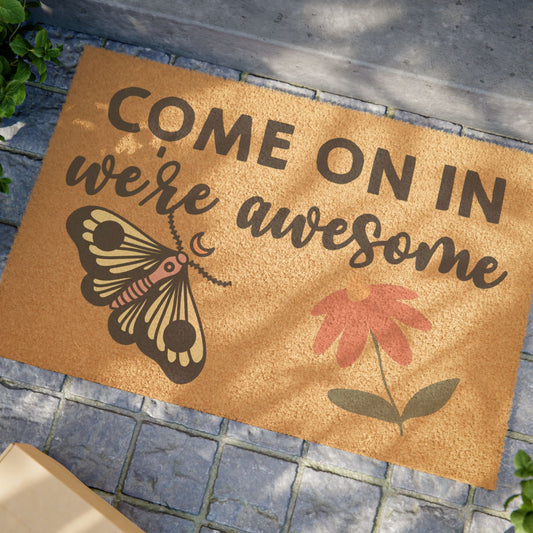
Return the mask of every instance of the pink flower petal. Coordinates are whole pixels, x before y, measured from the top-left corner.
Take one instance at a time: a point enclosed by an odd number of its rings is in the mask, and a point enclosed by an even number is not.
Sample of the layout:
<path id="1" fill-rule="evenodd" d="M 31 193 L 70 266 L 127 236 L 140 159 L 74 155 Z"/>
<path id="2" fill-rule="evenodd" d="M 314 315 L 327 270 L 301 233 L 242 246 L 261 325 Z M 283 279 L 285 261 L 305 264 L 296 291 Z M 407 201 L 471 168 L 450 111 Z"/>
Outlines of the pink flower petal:
<path id="1" fill-rule="evenodd" d="M 344 329 L 346 324 L 346 320 L 342 320 L 340 316 L 332 314 L 327 314 L 316 336 L 313 348 L 315 354 L 319 355 L 329 348 L 334 341 Z"/>
<path id="2" fill-rule="evenodd" d="M 389 356 L 396 362 L 402 365 L 408 365 L 412 359 L 412 353 L 406 338 L 402 331 L 394 321 L 386 316 L 382 315 L 371 320 L 370 327 L 375 336 L 378 343 Z"/>
<path id="3" fill-rule="evenodd" d="M 337 361 L 340 367 L 347 367 L 354 363 L 363 351 L 369 334 L 369 328 L 366 316 L 361 312 L 356 315 L 352 315 L 352 319 L 348 323 L 339 343 L 337 354 Z"/>
<path id="4" fill-rule="evenodd" d="M 349 303 L 349 300 L 347 296 L 346 289 L 344 289 L 331 293 L 318 303 L 315 306 L 310 313 L 314 316 L 322 315 L 328 312 L 333 312 L 337 309 Z"/>
<path id="5" fill-rule="evenodd" d="M 380 301 L 387 300 L 405 300 L 414 299 L 419 296 L 413 291 L 404 287 L 393 285 L 371 285 L 371 290 L 369 298 L 375 298 Z"/>
<path id="6" fill-rule="evenodd" d="M 427 331 L 431 330 L 432 326 L 431 322 L 420 312 L 414 308 L 401 302 L 395 301 L 390 301 L 385 303 L 375 302 L 382 312 L 382 313 L 392 317 L 409 326 L 423 331 Z"/>

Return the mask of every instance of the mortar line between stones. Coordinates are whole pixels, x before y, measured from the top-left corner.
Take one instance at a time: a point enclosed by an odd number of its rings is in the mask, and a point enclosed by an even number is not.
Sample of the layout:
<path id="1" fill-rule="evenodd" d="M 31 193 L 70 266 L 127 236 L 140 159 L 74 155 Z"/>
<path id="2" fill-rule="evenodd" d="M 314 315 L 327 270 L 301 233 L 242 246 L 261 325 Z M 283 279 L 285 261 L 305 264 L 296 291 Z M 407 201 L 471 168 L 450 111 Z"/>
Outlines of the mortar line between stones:
<path id="1" fill-rule="evenodd" d="M 295 479 L 291 487 L 291 491 L 286 513 L 285 522 L 281 530 L 281 533 L 289 533 L 295 508 L 304 472 L 306 468 L 304 461 L 307 455 L 309 448 L 309 443 L 305 439 L 302 443 L 300 458 L 297 463 L 297 469 Z"/>
<path id="2" fill-rule="evenodd" d="M 45 444 L 42 451 L 48 455 L 50 450 L 51 444 L 56 432 L 60 417 L 63 411 L 66 400 L 66 394 L 70 386 L 72 379 L 70 376 L 65 376 L 62 388 L 60 394 L 61 394 L 59 403 L 53 418 L 51 426 Z"/>
<path id="3" fill-rule="evenodd" d="M 201 528 L 208 523 L 207 515 L 209 511 L 209 507 L 219 469 L 222 454 L 225 448 L 227 431 L 230 422 L 224 418 L 221 424 L 217 440 L 218 444 L 209 472 L 208 479 L 202 502 L 198 516 L 195 522 L 195 527 L 192 533 L 200 533 Z"/>
<path id="4" fill-rule="evenodd" d="M 18 230 L 19 227 L 20 226 L 15 223 L 11 221 L 5 220 L 1 218 L 0 219 L 0 225 L 3 225 L 8 226 L 14 228 Z"/>
<path id="5" fill-rule="evenodd" d="M 0 143 L 0 152 L 3 151 L 14 155 L 18 155 L 27 157 L 33 160 L 42 161 L 45 155 L 33 152 L 23 150 L 15 148 L 3 143 Z"/>
<path id="6" fill-rule="evenodd" d="M 467 500 L 464 506 L 464 522 L 463 533 L 469 533 L 471 526 L 473 518 L 473 502 L 475 494 L 475 490 L 476 490 L 474 486 L 470 485 L 467 497 Z"/>
<path id="7" fill-rule="evenodd" d="M 383 519 L 384 510 L 387 499 L 388 499 L 390 490 L 392 485 L 393 465 L 389 463 L 386 470 L 385 479 L 383 485 L 381 489 L 381 494 L 373 524 L 372 533 L 379 533 Z"/>
<path id="8" fill-rule="evenodd" d="M 25 85 L 29 86 L 50 92 L 57 93 L 64 95 L 68 95 L 68 89 L 61 88 L 46 84 L 45 83 L 41 84 L 37 82 L 25 81 Z"/>
<path id="9" fill-rule="evenodd" d="M 125 457 L 121 472 L 115 490 L 113 500 L 113 506 L 118 507 L 129 468 L 131 464 L 140 431 L 145 417 L 143 415 L 146 413 L 143 411 L 145 404 L 144 398 L 143 403 L 139 412 L 136 417 L 136 424 L 133 430 L 129 445 Z"/>

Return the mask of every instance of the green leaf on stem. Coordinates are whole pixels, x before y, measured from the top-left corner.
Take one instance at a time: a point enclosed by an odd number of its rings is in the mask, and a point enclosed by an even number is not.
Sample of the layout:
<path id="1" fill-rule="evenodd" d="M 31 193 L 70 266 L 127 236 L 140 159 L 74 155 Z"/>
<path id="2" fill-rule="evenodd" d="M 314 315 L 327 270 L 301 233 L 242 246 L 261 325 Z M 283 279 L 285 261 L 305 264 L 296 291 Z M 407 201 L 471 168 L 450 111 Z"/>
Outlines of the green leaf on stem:
<path id="1" fill-rule="evenodd" d="M 418 391 L 408 402 L 401 416 L 402 422 L 411 418 L 427 416 L 434 413 L 442 408 L 449 400 L 456 388 L 460 380 L 456 378 L 442 381 L 432 384 Z"/>
<path id="2" fill-rule="evenodd" d="M 31 47 L 28 41 L 25 40 L 23 36 L 19 32 L 9 44 L 10 47 L 13 52 L 14 53 L 19 56 L 24 56 Z"/>
<path id="3" fill-rule="evenodd" d="M 5 177 L 0 177 L 0 192 L 4 194 L 8 194 L 9 192 L 9 184 L 13 181 L 9 178 Z"/>
<path id="4" fill-rule="evenodd" d="M 514 458 L 514 465 L 516 470 L 515 472 L 515 476 L 525 478 L 533 476 L 533 461 L 527 453 L 523 450 L 519 450 Z"/>
<path id="5" fill-rule="evenodd" d="M 508 505 L 515 499 L 520 496 L 522 495 L 520 494 L 515 494 L 508 498 L 507 499 L 504 504 L 504 510 L 507 510 Z"/>
<path id="6" fill-rule="evenodd" d="M 47 31 L 44 29 L 40 29 L 36 35 L 35 40 L 35 46 L 41 48 L 45 49 L 47 44 L 49 45 L 50 43 Z"/>
<path id="7" fill-rule="evenodd" d="M 367 392 L 349 389 L 333 389 L 328 392 L 328 396 L 331 402 L 343 409 L 353 413 L 398 424 L 400 423 L 400 417 L 398 411 L 391 404 L 381 397 Z"/>
<path id="8" fill-rule="evenodd" d="M 25 20 L 25 16 L 24 9 L 19 1 L 15 0 L 0 0 L 0 19 L 4 22 L 11 24 L 20 24 Z"/>
<path id="9" fill-rule="evenodd" d="M 23 61 L 20 61 L 17 65 L 17 69 L 13 77 L 13 80 L 18 80 L 16 81 L 24 82 L 28 80 L 30 78 L 31 72 L 29 65 Z"/>

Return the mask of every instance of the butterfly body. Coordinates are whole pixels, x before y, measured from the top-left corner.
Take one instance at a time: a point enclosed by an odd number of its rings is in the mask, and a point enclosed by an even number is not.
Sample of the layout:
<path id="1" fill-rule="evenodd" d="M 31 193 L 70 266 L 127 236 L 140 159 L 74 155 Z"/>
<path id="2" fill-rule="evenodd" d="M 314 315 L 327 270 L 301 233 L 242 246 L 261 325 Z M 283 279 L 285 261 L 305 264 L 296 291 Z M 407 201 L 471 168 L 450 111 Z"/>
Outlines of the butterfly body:
<path id="1" fill-rule="evenodd" d="M 86 206 L 74 211 L 67 220 L 67 231 L 77 247 L 81 263 L 87 274 L 82 281 L 81 290 L 87 302 L 97 306 L 110 306 L 111 312 L 108 321 L 109 333 L 116 342 L 127 345 L 135 343 L 144 354 L 155 360 L 170 379 L 179 384 L 190 382 L 198 376 L 204 366 L 206 354 L 204 332 L 198 311 L 191 290 L 188 275 L 189 260 L 186 254 L 161 245 L 132 224 L 117 214 L 102 207 Z"/>

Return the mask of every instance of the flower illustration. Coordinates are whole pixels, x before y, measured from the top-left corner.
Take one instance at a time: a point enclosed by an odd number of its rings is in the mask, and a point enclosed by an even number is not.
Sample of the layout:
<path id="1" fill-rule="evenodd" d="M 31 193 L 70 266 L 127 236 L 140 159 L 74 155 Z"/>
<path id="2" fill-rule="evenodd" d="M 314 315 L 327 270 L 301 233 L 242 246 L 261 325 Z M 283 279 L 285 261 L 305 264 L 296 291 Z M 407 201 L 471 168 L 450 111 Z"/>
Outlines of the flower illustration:
<path id="1" fill-rule="evenodd" d="M 420 312 L 399 300 L 410 300 L 416 298 L 417 294 L 406 288 L 394 285 L 369 285 L 359 276 L 352 274 L 348 280 L 347 287 L 330 294 L 318 303 L 311 311 L 313 316 L 326 315 L 315 339 L 313 350 L 318 355 L 328 349 L 337 338 L 341 336 L 337 351 L 337 361 L 340 367 L 347 367 L 353 364 L 362 353 L 370 334 L 374 345 L 382 381 L 388 400 L 378 395 L 366 391 L 351 389 L 331 389 L 328 393 L 329 400 L 338 407 L 352 413 L 397 424 L 403 436 L 403 424 L 409 419 L 427 416 L 439 411 L 449 400 L 460 381 L 458 378 L 448 379 L 431 384 L 421 389 L 411 397 L 401 413 L 388 386 L 382 362 L 380 347 L 396 362 L 402 365 L 408 365 L 412 359 L 412 353 L 408 341 L 395 320 L 422 331 L 429 331 L 432 327 L 431 322 Z"/>
<path id="2" fill-rule="evenodd" d="M 404 334 L 394 319 L 414 328 L 428 332 L 432 327 L 430 321 L 419 311 L 398 300 L 410 300 L 417 297 L 416 293 L 404 287 L 393 285 L 367 285 L 359 279 L 353 277 L 349 279 L 347 288 L 329 294 L 312 309 L 312 316 L 327 314 L 316 337 L 313 350 L 317 355 L 322 354 L 342 333 L 337 352 L 337 360 L 340 367 L 347 367 L 354 363 L 362 353 L 370 332 L 372 332 L 381 347 L 393 360 L 402 365 L 408 365 L 412 358 L 411 349 Z"/>

